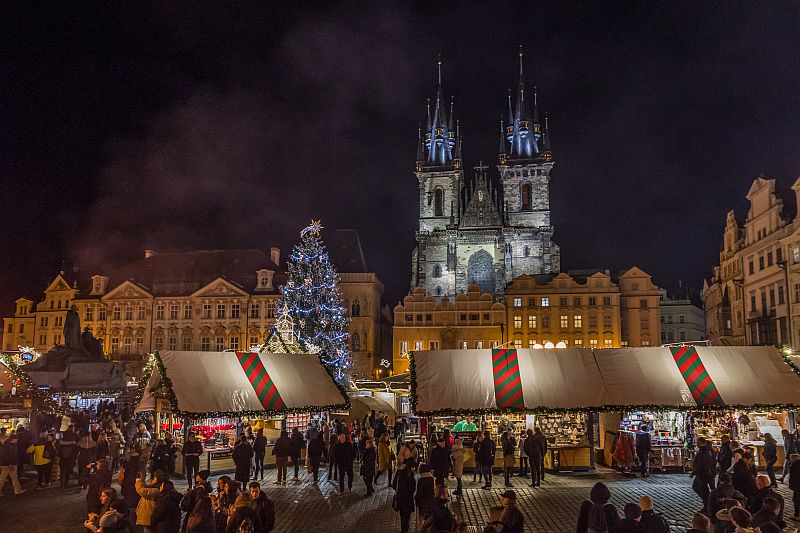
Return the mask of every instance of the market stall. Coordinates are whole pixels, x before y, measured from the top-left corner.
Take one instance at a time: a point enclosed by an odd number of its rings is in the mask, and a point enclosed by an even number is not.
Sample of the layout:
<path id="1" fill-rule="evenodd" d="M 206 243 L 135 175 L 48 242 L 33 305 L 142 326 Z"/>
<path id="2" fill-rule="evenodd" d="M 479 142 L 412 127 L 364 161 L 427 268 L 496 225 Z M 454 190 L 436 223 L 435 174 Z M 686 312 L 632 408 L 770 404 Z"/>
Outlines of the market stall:
<path id="1" fill-rule="evenodd" d="M 59 412 L 58 406 L 48 392 L 39 389 L 24 369 L 24 364 L 19 364 L 9 355 L 0 353 L 0 426 L 9 430 L 17 427 L 20 422 L 37 434 L 36 422 L 39 414 L 44 413 L 53 414 Z"/>
<path id="2" fill-rule="evenodd" d="M 279 432 L 270 421 L 278 416 L 291 418 L 293 424 L 299 428 L 304 420 L 306 425 L 310 411 L 348 409 L 350 404 L 344 389 L 336 383 L 316 355 L 300 354 L 229 352 L 164 352 L 152 354 L 145 368 L 135 412 L 154 411 L 158 427 L 164 418 L 190 421 L 204 438 L 207 451 L 206 462 L 213 458 L 229 460 L 232 445 L 244 417 L 253 422 L 253 427 L 264 428 L 271 447 Z M 209 469 L 228 469 L 229 465 L 220 463 L 214 466 L 207 462 Z M 268 450 L 266 460 L 273 458 Z"/>

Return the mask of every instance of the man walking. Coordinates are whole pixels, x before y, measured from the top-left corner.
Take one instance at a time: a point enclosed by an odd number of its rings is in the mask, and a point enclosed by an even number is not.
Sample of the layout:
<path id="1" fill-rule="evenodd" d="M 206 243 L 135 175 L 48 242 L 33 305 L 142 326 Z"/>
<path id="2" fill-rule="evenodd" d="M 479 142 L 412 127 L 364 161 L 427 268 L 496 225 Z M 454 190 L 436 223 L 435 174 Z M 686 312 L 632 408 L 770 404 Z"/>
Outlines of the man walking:
<path id="1" fill-rule="evenodd" d="M 651 449 L 651 437 L 647 429 L 647 425 L 641 424 L 636 434 L 635 439 L 635 445 L 637 457 L 640 465 L 640 469 L 641 477 L 648 477 L 649 457 Z"/>
<path id="2" fill-rule="evenodd" d="M 542 461 L 542 456 L 541 447 L 535 438 L 533 430 L 528 429 L 526 433 L 527 436 L 523 444 L 530 465 L 531 479 L 531 487 L 536 487 L 541 486 L 541 477 L 540 468 Z"/>
<path id="3" fill-rule="evenodd" d="M 348 477 L 348 490 L 352 492 L 353 476 L 353 467 L 354 453 L 352 444 L 347 441 L 346 435 L 342 432 L 339 436 L 332 455 L 337 465 L 339 477 L 339 487 L 340 493 L 344 493 L 345 475 Z"/>
<path id="4" fill-rule="evenodd" d="M 190 433 L 187 441 L 184 445 L 181 452 L 183 456 L 187 479 L 189 488 L 191 489 L 195 480 L 196 474 L 198 473 L 200 464 L 200 457 L 203 452 L 203 444 L 196 440 L 196 436 L 194 433 Z"/>
<path id="5" fill-rule="evenodd" d="M 693 462 L 693 467 L 691 475 L 694 479 L 692 487 L 693 489 L 703 501 L 703 511 L 705 509 L 710 491 L 710 488 L 713 483 L 716 468 L 715 461 L 711 453 L 711 445 L 703 437 L 697 438 L 698 449 Z"/>

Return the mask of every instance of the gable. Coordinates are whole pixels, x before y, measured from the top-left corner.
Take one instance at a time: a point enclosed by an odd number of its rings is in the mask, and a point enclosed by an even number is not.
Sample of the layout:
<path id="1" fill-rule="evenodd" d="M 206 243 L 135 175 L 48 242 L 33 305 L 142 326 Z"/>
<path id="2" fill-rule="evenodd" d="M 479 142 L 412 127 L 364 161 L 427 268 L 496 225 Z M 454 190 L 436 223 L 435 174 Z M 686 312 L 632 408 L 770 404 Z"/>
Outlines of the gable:
<path id="1" fill-rule="evenodd" d="M 144 289 L 130 281 L 125 281 L 107 293 L 102 299 L 102 301 L 120 299 L 153 299 L 152 295 Z"/>
<path id="2" fill-rule="evenodd" d="M 473 227 L 502 227 L 502 222 L 498 211 L 492 199 L 490 194 L 483 184 L 479 184 L 469 201 L 467 207 L 461 217 L 459 226 L 460 228 Z"/>
<path id="3" fill-rule="evenodd" d="M 191 297 L 219 297 L 242 296 L 247 296 L 248 293 L 229 281 L 222 278 L 218 278 L 195 292 Z"/>
<path id="4" fill-rule="evenodd" d="M 45 290 L 46 293 L 49 292 L 67 291 L 72 290 L 67 281 L 59 273 Z"/>

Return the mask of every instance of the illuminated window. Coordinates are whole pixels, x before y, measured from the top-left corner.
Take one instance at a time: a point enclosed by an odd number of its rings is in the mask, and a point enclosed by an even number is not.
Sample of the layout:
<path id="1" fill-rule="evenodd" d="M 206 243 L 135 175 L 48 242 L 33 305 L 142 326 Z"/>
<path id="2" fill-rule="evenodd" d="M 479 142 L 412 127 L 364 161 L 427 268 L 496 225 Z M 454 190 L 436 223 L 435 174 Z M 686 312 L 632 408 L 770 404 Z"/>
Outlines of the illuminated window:
<path id="1" fill-rule="evenodd" d="M 483 341 L 476 341 L 475 349 L 482 349 L 483 347 Z"/>
<path id="2" fill-rule="evenodd" d="M 598 340 L 596 339 L 590 339 L 589 344 L 590 342 L 590 347 L 594 348 L 598 346 Z"/>
<path id="3" fill-rule="evenodd" d="M 513 342 L 514 347 L 518 349 L 521 349 L 523 345 L 521 339 L 515 339 Z"/>
<path id="4" fill-rule="evenodd" d="M 515 297 L 513 300 L 513 307 L 518 308 L 522 307 L 522 298 L 520 297 Z"/>
<path id="5" fill-rule="evenodd" d="M 408 341 L 400 341 L 399 346 L 399 350 L 401 354 L 407 353 L 408 351 Z"/>
<path id="6" fill-rule="evenodd" d="M 549 297 L 542 297 L 541 300 L 541 306 L 544 307 L 549 307 L 550 303 L 550 301 Z"/>
<path id="7" fill-rule="evenodd" d="M 210 304 L 203 304 L 202 309 L 202 318 L 204 319 L 208 319 L 212 318 L 212 305 Z"/>
<path id="8" fill-rule="evenodd" d="M 423 341 L 415 341 L 415 345 L 414 349 L 415 351 L 419 351 L 424 349 L 424 345 Z"/>
<path id="9" fill-rule="evenodd" d="M 577 347 L 581 347 L 583 344 L 583 340 L 581 339 L 576 339 L 573 341 L 573 345 Z"/>
<path id="10" fill-rule="evenodd" d="M 528 328 L 531 329 L 535 329 L 537 326 L 537 319 L 536 315 L 529 315 L 528 318 Z"/>
<path id="11" fill-rule="evenodd" d="M 468 342 L 466 341 L 461 341 L 460 344 L 460 348 L 463 349 L 468 349 Z"/>
<path id="12" fill-rule="evenodd" d="M 536 343 L 536 340 L 534 339 L 529 339 L 528 344 L 528 348 L 531 349 L 533 348 Z"/>
<path id="13" fill-rule="evenodd" d="M 491 347 L 492 349 L 496 349 L 499 345 L 499 342 L 497 341 L 491 341 Z"/>
<path id="14" fill-rule="evenodd" d="M 613 343 L 612 339 L 605 339 L 604 342 L 604 347 L 609 348 L 611 348 Z"/>
<path id="15" fill-rule="evenodd" d="M 560 315 L 560 327 L 561 329 L 565 329 L 569 327 L 569 317 L 566 315 Z"/>
<path id="16" fill-rule="evenodd" d="M 582 328 L 582 315 L 575 315 L 573 318 L 573 322 L 574 328 Z"/>
<path id="17" fill-rule="evenodd" d="M 170 320 L 178 320 L 179 312 L 179 306 L 176 304 L 171 304 L 170 307 Z"/>
<path id="18" fill-rule="evenodd" d="M 650 346 L 650 341 L 648 340 L 643 340 L 642 342 L 642 346 L 646 346 L 644 347 Z"/>
<path id="19" fill-rule="evenodd" d="M 518 329 L 522 327 L 522 319 L 521 315 L 514 315 L 513 320 L 514 328 Z"/>

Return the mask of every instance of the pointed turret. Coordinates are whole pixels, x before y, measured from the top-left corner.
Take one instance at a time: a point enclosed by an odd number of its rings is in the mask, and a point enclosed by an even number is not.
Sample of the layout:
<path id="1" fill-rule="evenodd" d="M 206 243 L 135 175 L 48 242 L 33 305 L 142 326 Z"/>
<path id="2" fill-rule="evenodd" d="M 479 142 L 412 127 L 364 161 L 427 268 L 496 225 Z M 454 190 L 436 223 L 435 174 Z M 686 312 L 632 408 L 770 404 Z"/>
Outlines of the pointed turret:
<path id="1" fill-rule="evenodd" d="M 543 136 L 543 148 L 542 157 L 547 161 L 552 160 L 551 146 L 551 142 L 549 126 L 549 117 L 545 114 L 545 124 Z"/>
<path id="2" fill-rule="evenodd" d="M 499 151 L 499 159 L 501 164 L 504 164 L 506 160 L 506 147 L 505 128 L 502 116 L 501 115 L 500 122 L 500 128 Z"/>
<path id="3" fill-rule="evenodd" d="M 462 150 L 462 141 L 460 127 L 460 122 L 458 119 L 456 122 L 456 139 L 455 152 L 454 159 L 459 162 L 462 158 L 461 156 Z M 452 117 L 452 110 L 451 115 Z"/>
<path id="4" fill-rule="evenodd" d="M 454 150 L 460 152 L 456 133 L 453 128 L 454 116 L 454 99 L 451 99 L 449 118 L 443 98 L 442 79 L 442 59 L 440 54 L 437 61 L 438 75 L 437 93 L 432 114 L 429 100 L 427 110 L 428 118 L 424 142 L 425 147 L 423 156 L 424 166 L 459 166 L 456 162 L 460 157 L 454 156 Z"/>
<path id="5" fill-rule="evenodd" d="M 419 123 L 418 134 L 417 146 L 416 165 L 418 172 L 424 163 L 424 146 L 422 138 L 422 127 Z"/>
<path id="6" fill-rule="evenodd" d="M 520 45 L 519 54 L 519 81 L 514 106 L 512 107 L 510 91 L 508 98 L 509 124 L 506 130 L 506 140 L 509 144 L 508 159 L 514 160 L 540 158 L 541 154 L 540 140 L 542 135 L 539 119 L 538 102 L 538 95 L 535 88 L 533 95 L 533 111 L 531 116 L 529 98 L 526 92 L 524 78 L 524 53 Z"/>

